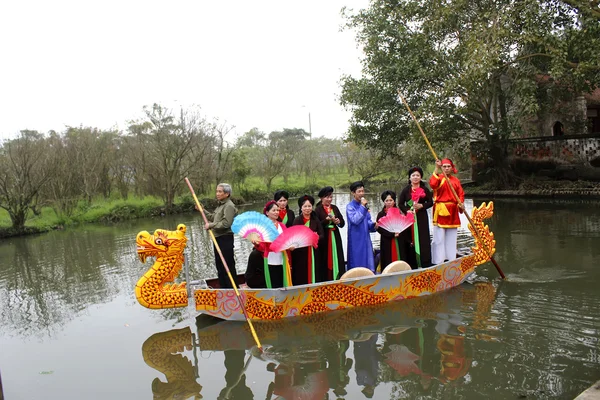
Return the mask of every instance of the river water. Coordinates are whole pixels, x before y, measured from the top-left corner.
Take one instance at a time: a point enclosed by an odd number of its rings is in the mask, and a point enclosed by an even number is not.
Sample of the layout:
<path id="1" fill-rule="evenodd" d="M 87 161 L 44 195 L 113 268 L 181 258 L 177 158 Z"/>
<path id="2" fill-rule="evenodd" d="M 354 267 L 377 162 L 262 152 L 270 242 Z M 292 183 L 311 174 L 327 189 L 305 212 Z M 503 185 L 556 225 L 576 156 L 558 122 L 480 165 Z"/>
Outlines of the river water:
<path id="1" fill-rule="evenodd" d="M 188 225 L 189 255 L 193 279 L 214 276 L 212 248 L 197 215 L 180 215 L 161 219 L 139 220 L 111 225 L 91 225 L 35 236 L 0 241 L 0 375 L 6 400 L 35 399 L 277 399 L 481 399 L 571 399 L 600 378 L 600 289 L 600 208 L 596 202 L 495 201 L 495 216 L 488 222 L 497 239 L 496 259 L 509 279 L 501 281 L 491 263 L 479 267 L 474 280 L 448 292 L 374 308 L 347 310 L 304 321 L 256 325 L 266 352 L 256 352 L 245 324 L 225 322 L 213 325 L 195 317 L 194 309 L 148 310 L 137 304 L 133 291 L 136 281 L 151 266 L 141 264 L 135 253 L 135 236 L 140 230 L 174 229 L 179 222 Z M 242 271 L 251 246 L 236 241 L 238 269 Z M 350 196 L 341 193 L 333 200 L 343 210 Z M 463 246 L 473 241 L 463 228 L 458 238 Z"/>

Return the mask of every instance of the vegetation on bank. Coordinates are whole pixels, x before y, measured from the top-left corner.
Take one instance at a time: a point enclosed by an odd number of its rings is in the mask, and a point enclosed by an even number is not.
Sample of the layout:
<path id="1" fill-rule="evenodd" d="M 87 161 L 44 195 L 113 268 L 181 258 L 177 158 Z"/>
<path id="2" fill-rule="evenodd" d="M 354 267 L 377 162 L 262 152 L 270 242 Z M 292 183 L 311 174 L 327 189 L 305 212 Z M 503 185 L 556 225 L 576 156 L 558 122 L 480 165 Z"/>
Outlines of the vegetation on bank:
<path id="1" fill-rule="evenodd" d="M 101 197 L 93 199 L 91 203 L 80 200 L 74 208 L 70 216 L 61 215 L 54 207 L 48 206 L 42 207 L 39 211 L 28 216 L 24 230 L 18 231 L 12 228 L 10 216 L 6 210 L 0 209 L 0 238 L 14 236 L 41 233 L 56 229 L 62 229 L 72 226 L 87 223 L 100 223 L 115 222 L 132 219 L 164 216 L 167 211 L 161 198 L 153 196 L 147 196 L 140 198 L 131 196 L 125 200 L 119 198 L 105 199 Z M 314 183 L 305 185 L 299 176 L 289 177 L 287 185 L 282 177 L 277 177 L 273 182 L 273 188 L 287 190 L 291 197 L 298 197 L 304 194 L 316 195 L 321 188 L 327 185 L 331 185 L 340 190 L 347 190 L 351 182 L 361 177 L 351 176 L 346 172 L 341 171 L 333 175 L 332 179 L 323 176 Z M 249 177 L 244 188 L 234 192 L 232 199 L 238 205 L 264 201 L 272 199 L 273 191 L 267 191 L 264 187 L 260 177 Z M 193 197 L 189 193 L 177 197 L 169 210 L 171 214 L 195 212 Z M 374 186 L 389 185 L 394 188 L 403 183 L 404 177 L 398 178 L 389 174 L 385 174 L 380 179 L 371 179 L 370 184 Z M 200 202 L 209 210 L 216 208 L 216 201 L 213 195 L 207 194 L 199 197 Z"/>
<path id="2" fill-rule="evenodd" d="M 28 220 L 39 215 L 44 207 L 52 207 L 58 220 L 70 221 L 82 214 L 82 208 L 93 208 L 99 198 L 103 202 L 119 199 L 154 197 L 160 200 L 166 214 L 179 212 L 176 199 L 189 193 L 184 178 L 189 177 L 197 194 L 211 197 L 218 182 L 232 183 L 234 195 L 252 201 L 269 198 L 275 189 L 288 189 L 293 196 L 301 192 L 315 193 L 323 185 L 341 186 L 358 179 L 368 182 L 383 179 L 405 169 L 409 160 L 386 156 L 339 139 L 311 138 L 303 129 L 285 129 L 267 134 L 255 128 L 228 143 L 225 138 L 231 127 L 202 119 L 196 110 L 183 111 L 179 114 L 155 104 L 152 108 L 145 108 L 145 117 L 132 123 L 126 132 L 104 131 L 89 127 L 69 127 L 63 132 L 40 133 L 35 131 L 21 131 L 20 137 L 0 143 L 0 207 L 9 213 L 11 229 L 25 232 Z"/>

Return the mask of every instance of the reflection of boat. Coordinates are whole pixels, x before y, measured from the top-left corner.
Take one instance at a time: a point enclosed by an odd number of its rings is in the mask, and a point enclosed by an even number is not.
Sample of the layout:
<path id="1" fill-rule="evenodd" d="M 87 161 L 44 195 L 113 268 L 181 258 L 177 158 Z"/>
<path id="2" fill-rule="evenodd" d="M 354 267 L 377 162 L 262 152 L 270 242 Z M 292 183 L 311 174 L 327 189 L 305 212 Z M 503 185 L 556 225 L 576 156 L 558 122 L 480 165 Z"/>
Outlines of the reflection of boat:
<path id="1" fill-rule="evenodd" d="M 428 268 L 394 273 L 276 289 L 246 289 L 240 291 L 247 314 L 254 320 L 273 320 L 328 312 L 344 308 L 376 305 L 440 292 L 459 285 L 473 273 L 476 267 L 489 259 L 486 248 L 493 253 L 495 249 L 494 235 L 482 221 L 493 215 L 493 203 L 484 204 L 472 210 L 472 219 L 477 227 L 480 236 L 485 242 L 485 246 L 476 243 L 472 253 L 451 261 Z M 137 235 L 138 254 L 143 262 L 149 257 L 156 257 L 155 263 L 137 283 L 135 291 L 139 302 L 148 308 L 162 308 L 185 307 L 188 303 L 188 290 L 185 283 L 171 284 L 183 266 L 183 251 L 186 245 L 185 226 L 180 224 L 176 231 L 157 230 L 152 235 L 144 231 Z M 193 290 L 196 310 L 226 320 L 244 320 L 244 314 L 233 289 L 200 288 Z"/>
<path id="2" fill-rule="evenodd" d="M 159 378 L 155 378 L 151 385 L 155 400 L 161 399 L 187 399 L 194 395 L 194 399 L 203 398 L 200 394 L 202 386 L 196 382 L 196 376 L 195 369 L 191 362 L 181 354 L 176 354 L 192 349 L 193 339 L 190 329 L 186 328 L 179 329 L 158 333 L 153 335 L 146 340 L 142 346 L 142 352 L 144 360 L 149 366 L 161 372 L 165 375 L 167 382 L 162 382 Z"/>
<path id="3" fill-rule="evenodd" d="M 467 374 L 472 359 L 465 335 L 467 325 L 460 315 L 471 313 L 470 329 L 483 330 L 490 325 L 490 309 L 495 296 L 495 287 L 489 283 L 465 284 L 439 294 L 376 306 L 353 308 L 298 318 L 273 321 L 256 321 L 255 327 L 263 344 L 264 352 L 258 352 L 247 324 L 236 321 L 222 321 L 202 315 L 197 318 L 195 334 L 188 327 L 152 335 L 142 346 L 143 357 L 148 365 L 165 374 L 167 383 L 155 379 L 151 386 L 156 399 L 179 398 L 195 395 L 199 398 L 201 386 L 196 382 L 194 366 L 181 353 L 193 345 L 193 351 L 223 351 L 226 371 L 226 384 L 219 398 L 252 398 L 245 380 L 245 372 L 252 357 L 258 357 L 267 362 L 271 393 L 285 398 L 322 399 L 324 393 L 332 389 L 337 396 L 344 396 L 353 360 L 348 357 L 349 342 L 354 342 L 354 361 L 358 384 L 364 386 L 363 393 L 372 395 L 380 379 L 399 381 L 415 375 L 425 385 L 434 380 L 443 384 L 457 380 Z M 384 346 L 374 346 L 379 337 L 384 339 Z M 378 374 L 381 368 L 388 368 L 392 373 Z M 250 350 L 250 354 L 245 361 L 246 350 Z"/>
<path id="4" fill-rule="evenodd" d="M 376 333 L 399 334 L 410 328 L 421 327 L 424 319 L 438 320 L 445 325 L 448 317 L 441 317 L 460 309 L 466 301 L 477 305 L 478 310 L 481 304 L 475 302 L 482 299 L 489 305 L 493 299 L 495 291 L 491 284 L 479 283 L 475 285 L 468 284 L 430 296 L 425 296 L 381 305 L 352 308 L 305 316 L 299 318 L 267 321 L 255 321 L 254 327 L 267 353 L 271 347 L 296 346 L 309 346 L 313 343 L 321 343 L 329 341 L 349 340 L 358 341 L 366 340 Z M 197 318 L 198 332 L 198 344 L 201 350 L 251 349 L 255 344 L 247 324 L 239 321 L 227 321 L 211 324 L 209 318 L 201 315 Z"/>

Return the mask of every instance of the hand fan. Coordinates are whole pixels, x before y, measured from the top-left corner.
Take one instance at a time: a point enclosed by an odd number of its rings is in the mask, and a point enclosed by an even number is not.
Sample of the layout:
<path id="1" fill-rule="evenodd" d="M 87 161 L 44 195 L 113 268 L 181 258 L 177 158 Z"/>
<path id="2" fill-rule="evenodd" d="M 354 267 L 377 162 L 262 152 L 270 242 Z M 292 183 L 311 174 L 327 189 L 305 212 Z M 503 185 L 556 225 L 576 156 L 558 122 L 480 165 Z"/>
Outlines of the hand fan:
<path id="1" fill-rule="evenodd" d="M 279 234 L 276 227 L 270 219 L 263 214 L 253 211 L 248 211 L 236 216 L 233 221 L 231 228 L 233 232 L 251 241 L 272 242 Z"/>
<path id="2" fill-rule="evenodd" d="M 305 225 L 295 225 L 283 231 L 271 244 L 270 247 L 270 251 L 277 252 L 286 250 L 292 247 L 296 248 L 307 247 L 311 246 L 316 248 L 318 245 L 318 234 Z"/>
<path id="3" fill-rule="evenodd" d="M 399 233 L 403 231 L 409 227 L 414 224 L 414 217 L 412 213 L 406 215 L 402 214 L 398 208 L 393 207 L 387 211 L 387 215 L 381 218 L 378 222 L 378 226 L 392 233 Z"/>

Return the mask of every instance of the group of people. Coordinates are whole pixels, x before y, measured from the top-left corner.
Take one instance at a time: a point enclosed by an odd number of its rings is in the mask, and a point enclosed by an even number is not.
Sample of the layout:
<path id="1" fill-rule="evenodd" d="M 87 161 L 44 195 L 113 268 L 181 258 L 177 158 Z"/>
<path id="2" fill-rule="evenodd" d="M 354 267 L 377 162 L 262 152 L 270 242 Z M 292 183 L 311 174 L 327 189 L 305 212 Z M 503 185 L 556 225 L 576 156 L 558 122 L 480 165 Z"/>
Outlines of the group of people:
<path id="1" fill-rule="evenodd" d="M 346 220 L 336 205 L 332 204 L 334 188 L 330 186 L 323 187 L 318 194 L 319 201 L 315 204 L 315 198 L 307 194 L 298 199 L 298 217 L 288 205 L 289 193 L 283 190 L 275 191 L 274 198 L 265 204 L 263 211 L 280 233 L 294 225 L 305 225 L 319 236 L 318 248 L 306 247 L 276 252 L 270 251 L 270 243 L 256 242 L 249 258 L 245 277 L 247 285 L 252 288 L 274 288 L 335 280 L 339 279 L 346 271 L 356 267 L 364 267 L 376 272 L 376 265 L 370 233 L 379 232 L 381 236 L 379 258 L 382 269 L 394 261 L 404 260 L 414 269 L 427 267 L 455 259 L 457 251 L 457 229 L 460 225 L 459 213 L 464 211 L 464 193 L 453 162 L 449 159 L 436 160 L 435 170 L 429 180 L 431 191 L 423 181 L 423 170 L 419 167 L 412 167 L 408 172 L 408 183 L 397 198 L 395 191 L 387 190 L 380 194 L 384 207 L 373 222 L 365 195 L 364 183 L 357 181 L 350 186 L 352 200 L 346 207 Z M 211 216 L 212 222 L 205 223 L 205 229 L 212 229 L 232 276 L 236 276 L 231 226 L 237 210 L 230 198 L 232 186 L 222 183 L 217 186 L 216 195 L 218 206 Z M 390 232 L 379 226 L 379 221 L 395 206 L 404 214 L 414 216 L 414 222 L 411 227 L 399 233 Z M 216 248 L 215 256 L 219 282 L 222 288 L 233 287 Z M 347 235 L 347 264 L 345 260 L 340 231 L 348 222 Z M 433 241 L 430 241 L 429 219 L 427 210 L 433 206 Z"/>

